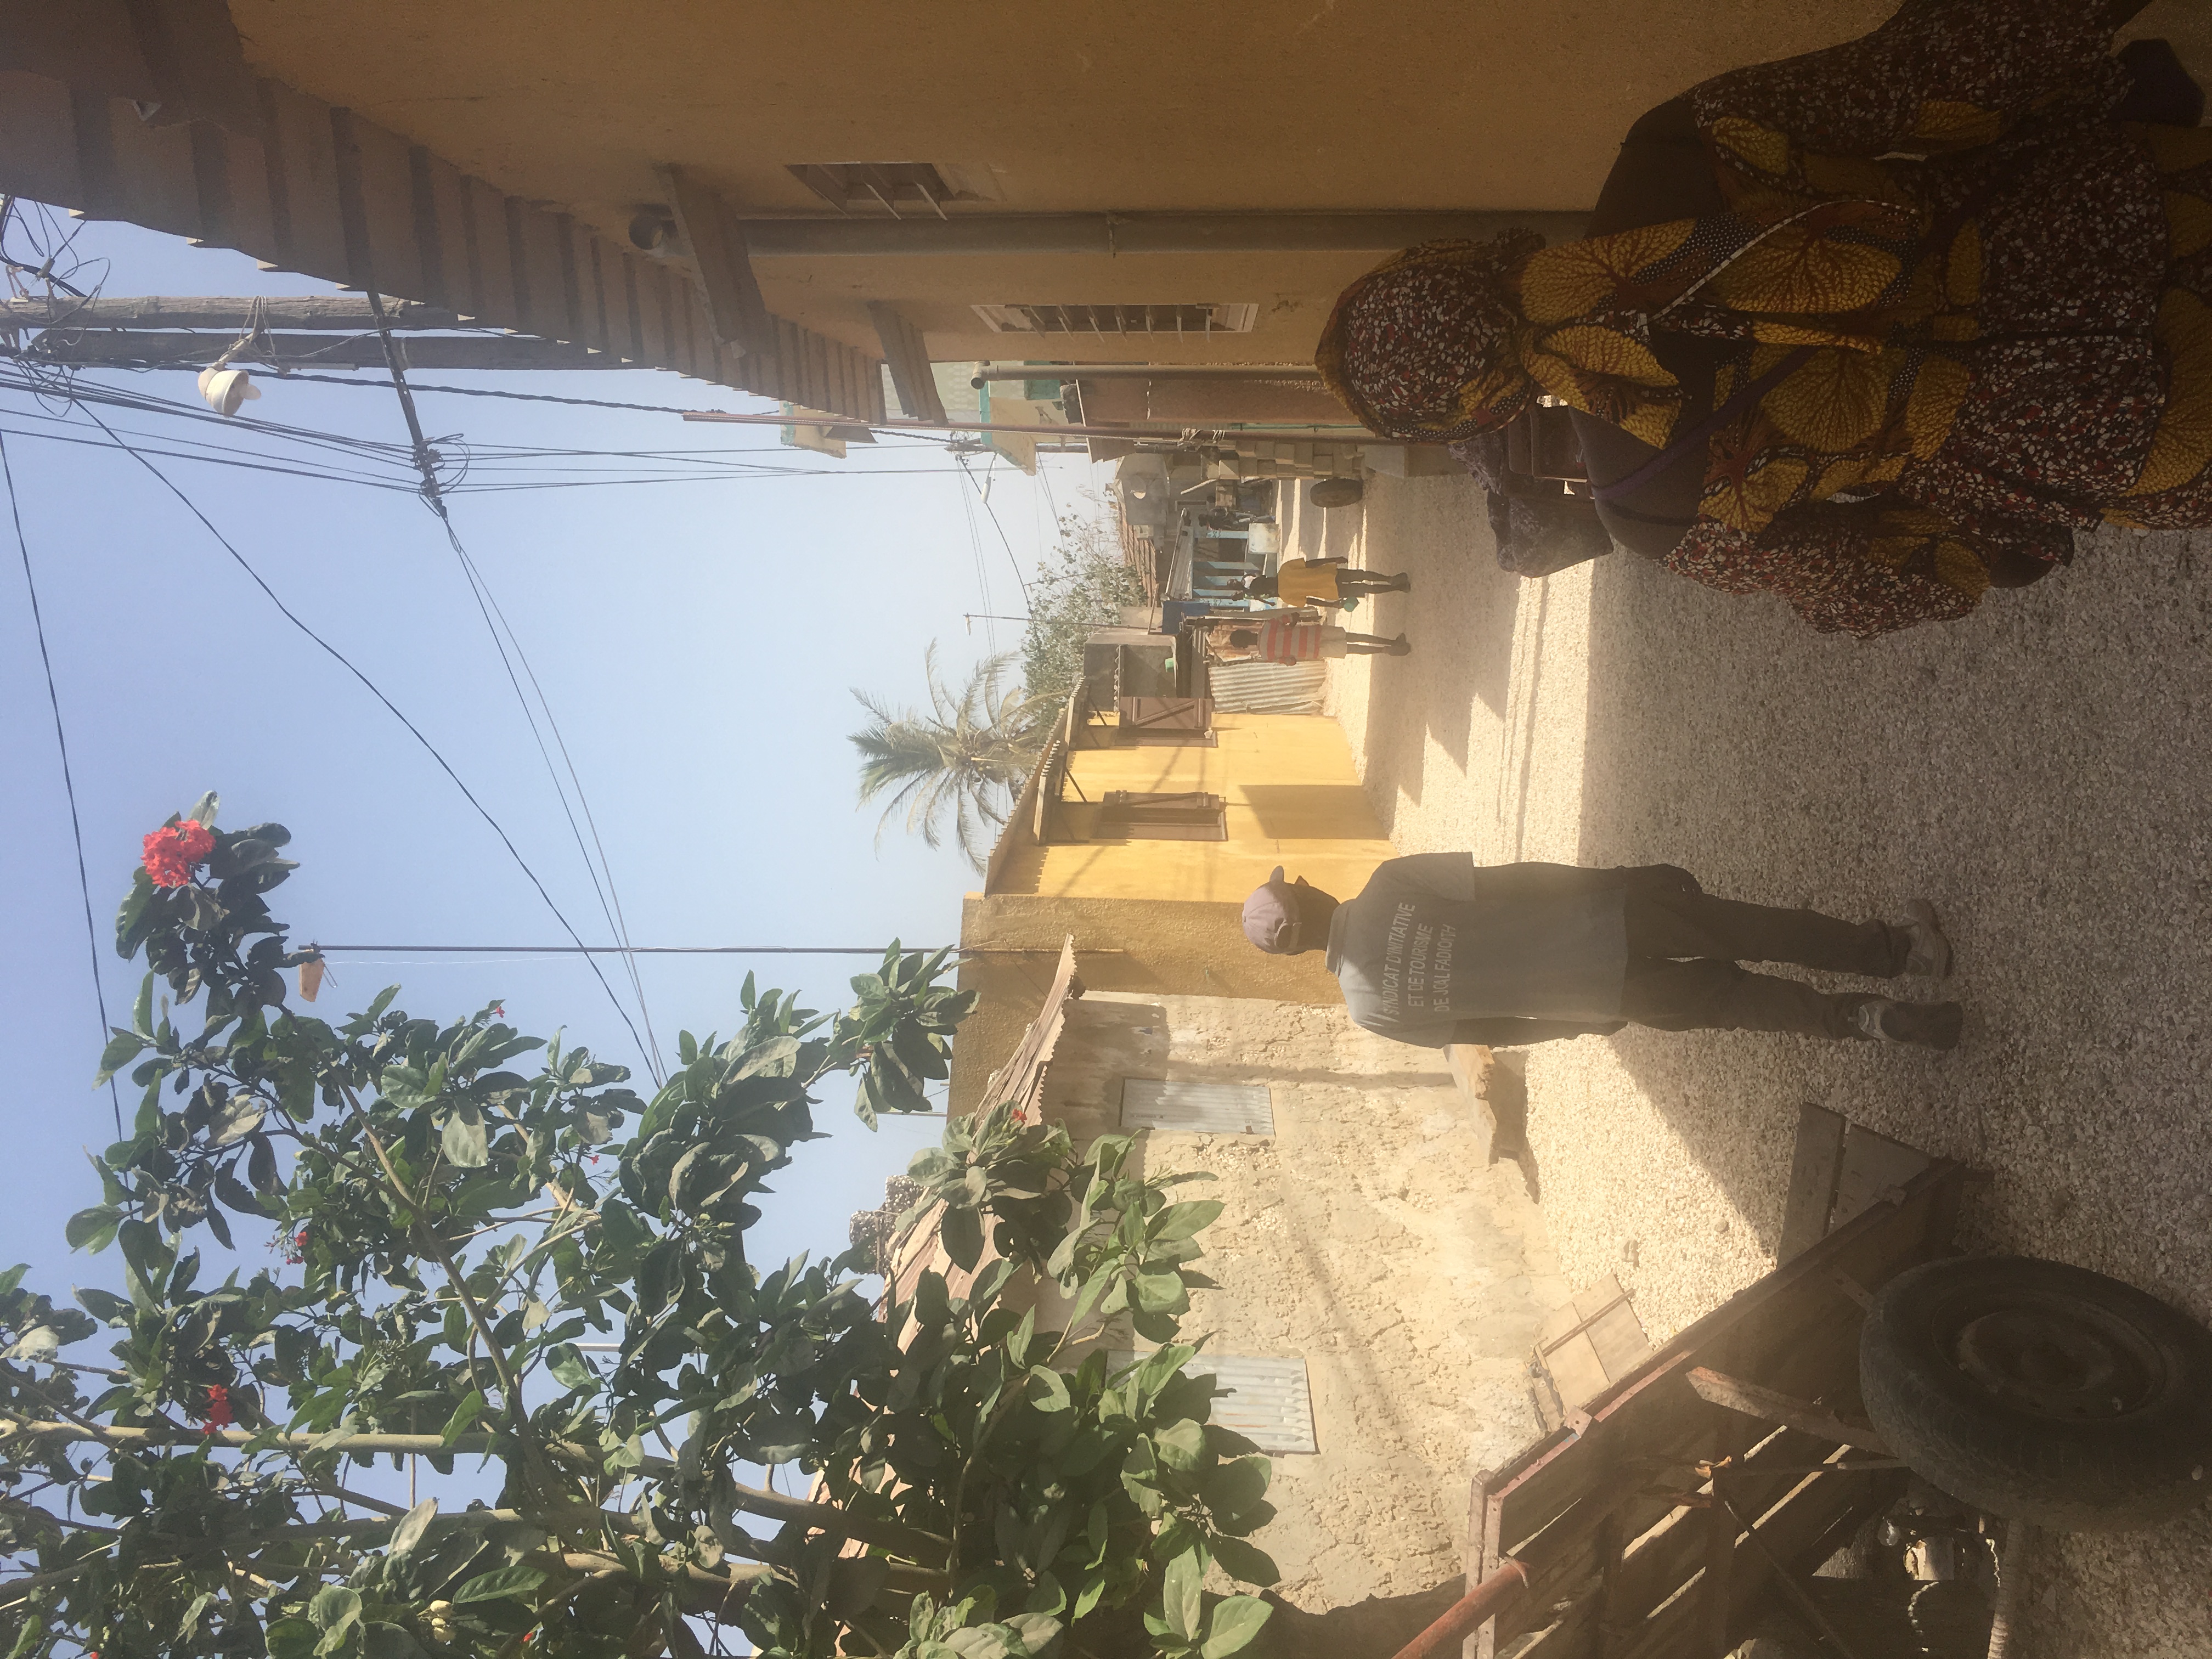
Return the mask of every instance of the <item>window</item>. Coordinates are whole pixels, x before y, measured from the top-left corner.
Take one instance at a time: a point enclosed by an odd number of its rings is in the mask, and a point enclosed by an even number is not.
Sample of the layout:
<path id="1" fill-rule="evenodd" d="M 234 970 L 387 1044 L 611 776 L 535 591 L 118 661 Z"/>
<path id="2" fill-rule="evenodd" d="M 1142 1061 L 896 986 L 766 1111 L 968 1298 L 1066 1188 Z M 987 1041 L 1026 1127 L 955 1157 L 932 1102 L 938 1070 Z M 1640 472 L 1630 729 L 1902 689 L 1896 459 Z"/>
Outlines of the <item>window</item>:
<path id="1" fill-rule="evenodd" d="M 1105 793 L 1097 819 L 1094 840 L 1146 839 L 1226 841 L 1227 836 L 1224 799 L 1205 792 L 1146 793 L 1112 790 Z"/>
<path id="2" fill-rule="evenodd" d="M 1261 1451 L 1273 1455 L 1316 1453 L 1317 1443 L 1306 1364 L 1301 1357 L 1265 1357 L 1201 1353 L 1182 1369 L 1186 1376 L 1209 1374 L 1229 1393 L 1212 1401 L 1211 1421 L 1251 1440 Z M 1109 1352 L 1109 1366 L 1115 1370 L 1144 1357 L 1132 1351 Z"/>
<path id="3" fill-rule="evenodd" d="M 1054 334 L 1200 334 L 1250 331 L 1255 325 L 1259 308 L 1256 304 L 1220 303 L 1095 304 L 976 304 L 973 308 L 992 331 Z"/>
<path id="4" fill-rule="evenodd" d="M 1120 744 L 1163 744 L 1216 746 L 1218 739 L 1212 727 L 1212 700 L 1200 697 L 1123 696 L 1119 699 L 1115 741 Z"/>
<path id="5" fill-rule="evenodd" d="M 1127 1079 L 1122 1084 L 1121 1127 L 1127 1129 L 1154 1128 L 1175 1132 L 1272 1136 L 1275 1133 L 1271 1092 L 1267 1085 Z"/>
<path id="6" fill-rule="evenodd" d="M 983 192 L 974 188 L 968 169 L 942 168 L 927 162 L 791 166 L 787 170 L 811 190 L 842 210 L 858 209 L 888 210 L 893 216 L 903 216 L 902 210 L 919 209 L 924 216 L 940 211 L 944 202 L 980 199 Z"/>

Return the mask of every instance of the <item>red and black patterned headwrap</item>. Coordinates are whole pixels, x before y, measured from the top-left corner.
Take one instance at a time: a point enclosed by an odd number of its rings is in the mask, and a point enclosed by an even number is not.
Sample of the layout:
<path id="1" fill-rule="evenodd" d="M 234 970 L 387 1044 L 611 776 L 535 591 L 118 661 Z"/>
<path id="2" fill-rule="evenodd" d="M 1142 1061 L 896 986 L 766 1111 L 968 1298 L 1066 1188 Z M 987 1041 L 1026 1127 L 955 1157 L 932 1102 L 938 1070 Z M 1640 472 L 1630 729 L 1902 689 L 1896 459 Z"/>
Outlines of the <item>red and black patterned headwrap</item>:
<path id="1" fill-rule="evenodd" d="M 1486 242 L 1431 242 L 1398 253 L 1353 283 L 1340 296 L 1321 341 L 1316 362 L 1326 384 L 1370 430 L 1400 441 L 1439 443 L 1456 441 L 1501 426 L 1523 407 L 1535 389 L 1521 362 L 1529 326 L 1517 301 L 1517 278 L 1528 257 L 1545 245 L 1542 237 L 1527 230 L 1509 230 Z"/>

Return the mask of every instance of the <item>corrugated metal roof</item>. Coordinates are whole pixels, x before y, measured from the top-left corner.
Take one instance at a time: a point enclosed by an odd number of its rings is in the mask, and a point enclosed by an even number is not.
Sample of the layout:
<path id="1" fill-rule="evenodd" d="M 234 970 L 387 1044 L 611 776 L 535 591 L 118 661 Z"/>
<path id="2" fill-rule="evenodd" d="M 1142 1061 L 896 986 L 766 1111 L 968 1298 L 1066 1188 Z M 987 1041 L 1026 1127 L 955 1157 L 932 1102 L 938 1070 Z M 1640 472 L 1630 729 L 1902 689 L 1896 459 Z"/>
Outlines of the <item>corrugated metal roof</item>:
<path id="1" fill-rule="evenodd" d="M 1267 1085 L 1132 1079 L 1122 1081 L 1121 1127 L 1130 1129 L 1150 1128 L 1183 1133 L 1270 1135 L 1275 1133 L 1271 1092 Z"/>
<path id="2" fill-rule="evenodd" d="M 1250 1356 L 1202 1353 L 1182 1369 L 1187 1376 L 1210 1374 L 1230 1393 L 1213 1400 L 1211 1421 L 1248 1438 L 1270 1455 L 1317 1453 L 1317 1442 L 1305 1362 L 1301 1356 Z M 1110 1354 L 1109 1365 L 1117 1369 L 1141 1357 L 1132 1351 Z"/>
<path id="3" fill-rule="evenodd" d="M 1317 714 L 1323 709 L 1328 678 L 1327 663 L 1319 660 L 1294 664 L 1261 662 L 1214 662 L 1208 665 L 1208 689 L 1218 710 L 1224 712 L 1256 712 Z"/>

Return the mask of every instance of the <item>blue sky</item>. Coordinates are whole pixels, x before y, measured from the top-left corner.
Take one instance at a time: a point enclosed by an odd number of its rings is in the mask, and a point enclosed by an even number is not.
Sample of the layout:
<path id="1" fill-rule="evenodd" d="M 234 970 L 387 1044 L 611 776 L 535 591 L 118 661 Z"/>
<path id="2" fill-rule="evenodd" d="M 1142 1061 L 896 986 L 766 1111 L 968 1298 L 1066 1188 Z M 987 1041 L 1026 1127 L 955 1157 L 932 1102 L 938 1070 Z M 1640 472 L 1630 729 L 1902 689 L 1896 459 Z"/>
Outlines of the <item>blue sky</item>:
<path id="1" fill-rule="evenodd" d="M 819 468 L 820 477 L 459 495 L 453 520 L 529 654 L 583 781 L 637 944 L 951 943 L 973 875 L 956 851 L 933 852 L 854 807 L 852 685 L 919 700 L 923 648 L 936 638 L 952 684 L 989 646 L 963 611 L 1020 612 L 1024 575 L 1091 479 L 1081 457 L 1050 459 L 1042 484 L 998 464 L 986 505 L 939 448 L 888 442 L 843 463 L 779 448 L 775 428 L 690 424 L 664 416 L 423 394 L 419 402 L 433 437 L 606 449 L 729 447 Z M 0 391 L 0 411 L 70 743 L 110 1017 L 125 1020 L 139 976 L 106 943 L 143 834 L 212 787 L 228 825 L 282 819 L 303 866 L 274 901 L 300 942 L 558 944 L 560 928 L 489 830 L 392 716 L 281 617 L 204 530 L 128 455 L 23 435 L 57 428 L 24 393 Z M 283 598 L 414 719 L 501 822 L 587 941 L 608 939 L 582 861 L 481 617 L 434 519 L 410 495 L 186 462 L 160 463 Z M 13 536 L 0 522 L 0 764 L 10 786 L 13 881 L 0 1015 L 18 1196 L 0 1212 L 0 1262 L 27 1261 L 40 1288 L 111 1282 L 113 1262 L 68 1255 L 61 1225 L 98 1193 L 81 1152 L 114 1139 L 108 1097 L 90 1089 L 100 1036 L 55 735 Z M 353 1009 L 395 981 L 413 1012 L 451 1016 L 501 997 L 514 1022 L 635 1063 L 621 1019 L 577 959 L 337 958 L 320 1008 Z M 841 1081 L 819 1115 L 836 1139 L 804 1146 L 755 1237 L 757 1259 L 842 1249 L 849 1212 L 869 1206 L 938 1125 L 909 1121 L 872 1135 L 851 1119 Z M 106 295 L 330 293 L 329 287 L 126 225 L 86 225 L 74 252 L 106 262 Z M 678 1029 L 729 1030 L 745 969 L 837 1006 L 862 959 L 647 958 L 641 974 L 664 1049 Z M 756 412 L 771 404 L 665 373 L 623 372 L 420 376 L 421 381 Z M 248 416 L 403 443 L 402 414 L 390 392 L 267 380 Z M 103 410 L 118 428 L 227 439 L 228 432 Z M 189 401 L 191 374 L 94 376 Z M 1019 623 L 996 623 L 999 649 L 1018 643 Z"/>

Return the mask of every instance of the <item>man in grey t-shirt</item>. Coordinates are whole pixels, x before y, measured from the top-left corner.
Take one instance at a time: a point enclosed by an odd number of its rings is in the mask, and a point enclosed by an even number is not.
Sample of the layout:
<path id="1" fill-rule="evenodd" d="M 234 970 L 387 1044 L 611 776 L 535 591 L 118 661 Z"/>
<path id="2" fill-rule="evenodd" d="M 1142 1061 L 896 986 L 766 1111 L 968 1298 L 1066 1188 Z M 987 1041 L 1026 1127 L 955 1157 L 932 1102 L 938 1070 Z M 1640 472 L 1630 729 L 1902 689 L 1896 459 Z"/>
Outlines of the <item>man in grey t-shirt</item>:
<path id="1" fill-rule="evenodd" d="M 1382 863 L 1360 894 L 1344 902 L 1278 869 L 1243 906 L 1243 930 L 1259 949 L 1284 955 L 1324 948 L 1355 1023 L 1378 1034 L 1426 1047 L 1462 1042 L 1504 1046 L 1614 1031 L 1631 1023 L 1666 1030 L 1727 1029 L 1870 1039 L 1948 1050 L 1957 1043 L 1962 1012 L 1955 1002 L 1916 1003 L 1864 994 L 1826 994 L 1802 981 L 1747 972 L 1741 961 L 1777 962 L 1881 978 L 1948 975 L 1951 950 L 1927 901 L 1911 902 L 1905 921 L 1849 923 L 1810 910 L 1776 908 L 1711 896 L 1686 872 L 1668 866 L 1601 869 L 1534 863 L 1480 868 L 1468 853 L 1405 856 Z"/>

